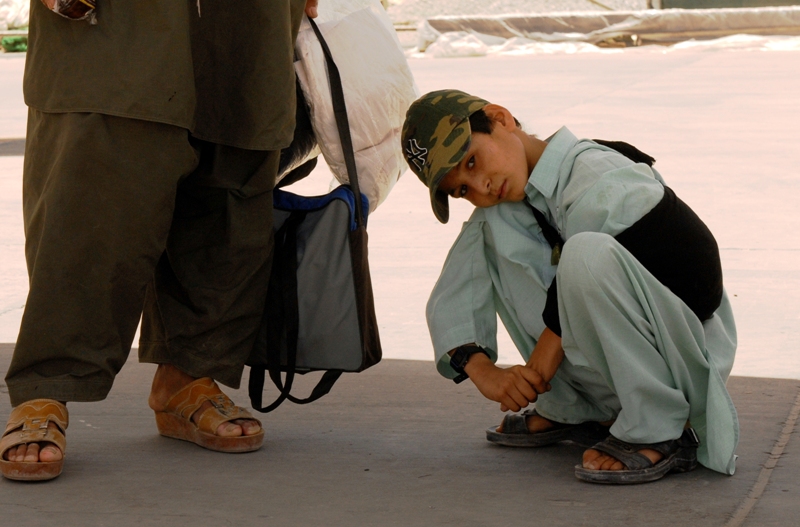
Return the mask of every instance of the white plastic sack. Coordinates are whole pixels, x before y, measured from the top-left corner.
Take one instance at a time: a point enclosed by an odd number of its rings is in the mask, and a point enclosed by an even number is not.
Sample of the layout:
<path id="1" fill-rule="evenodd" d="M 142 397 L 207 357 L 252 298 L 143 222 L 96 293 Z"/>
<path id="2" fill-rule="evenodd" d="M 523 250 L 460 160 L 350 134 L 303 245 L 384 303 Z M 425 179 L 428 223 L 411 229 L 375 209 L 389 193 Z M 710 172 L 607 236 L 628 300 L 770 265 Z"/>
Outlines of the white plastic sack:
<path id="1" fill-rule="evenodd" d="M 402 49 L 388 16 L 378 0 L 327 0 L 320 3 L 316 22 L 328 45 L 341 75 L 361 192 L 368 197 L 371 213 L 383 201 L 400 176 L 407 168 L 400 145 L 400 134 L 407 109 L 419 95 Z M 298 58 L 295 67 L 309 108 L 312 124 L 323 156 L 339 183 L 349 183 L 332 104 L 324 54 L 308 21 L 303 19 L 297 39 L 296 50 Z"/>

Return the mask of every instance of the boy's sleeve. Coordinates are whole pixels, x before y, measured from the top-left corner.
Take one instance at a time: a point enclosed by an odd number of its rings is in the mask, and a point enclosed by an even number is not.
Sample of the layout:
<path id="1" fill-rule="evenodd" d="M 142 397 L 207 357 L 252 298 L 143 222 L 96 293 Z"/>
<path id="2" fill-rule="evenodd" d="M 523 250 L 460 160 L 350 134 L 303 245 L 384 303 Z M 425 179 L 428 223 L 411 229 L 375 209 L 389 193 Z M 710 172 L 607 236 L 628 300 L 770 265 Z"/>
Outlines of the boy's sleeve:
<path id="1" fill-rule="evenodd" d="M 426 313 L 438 371 L 447 378 L 453 378 L 458 374 L 450 367 L 448 352 L 461 345 L 474 343 L 486 349 L 493 361 L 497 359 L 496 345 L 497 317 L 494 303 L 492 282 L 485 250 L 483 227 L 484 222 L 471 222 L 465 224 L 449 253 L 437 282 L 428 301 Z"/>

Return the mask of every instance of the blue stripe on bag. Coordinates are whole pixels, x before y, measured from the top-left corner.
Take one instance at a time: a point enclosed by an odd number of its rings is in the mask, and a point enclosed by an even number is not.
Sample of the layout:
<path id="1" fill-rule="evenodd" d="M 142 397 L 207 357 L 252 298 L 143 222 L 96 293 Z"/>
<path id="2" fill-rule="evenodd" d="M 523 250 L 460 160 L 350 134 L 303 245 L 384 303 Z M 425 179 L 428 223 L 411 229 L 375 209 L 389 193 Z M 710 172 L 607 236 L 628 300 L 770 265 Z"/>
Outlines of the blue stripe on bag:
<path id="1" fill-rule="evenodd" d="M 357 226 L 355 215 L 355 198 L 351 188 L 345 185 L 341 185 L 326 195 L 309 197 L 295 194 L 278 189 L 273 190 L 273 205 L 275 209 L 287 211 L 301 210 L 308 211 L 313 211 L 322 209 L 335 199 L 339 199 L 345 202 L 348 207 L 350 218 L 350 231 L 356 230 Z M 365 195 L 361 194 L 365 227 L 367 220 L 367 212 L 369 209 L 369 203 L 368 199 Z"/>

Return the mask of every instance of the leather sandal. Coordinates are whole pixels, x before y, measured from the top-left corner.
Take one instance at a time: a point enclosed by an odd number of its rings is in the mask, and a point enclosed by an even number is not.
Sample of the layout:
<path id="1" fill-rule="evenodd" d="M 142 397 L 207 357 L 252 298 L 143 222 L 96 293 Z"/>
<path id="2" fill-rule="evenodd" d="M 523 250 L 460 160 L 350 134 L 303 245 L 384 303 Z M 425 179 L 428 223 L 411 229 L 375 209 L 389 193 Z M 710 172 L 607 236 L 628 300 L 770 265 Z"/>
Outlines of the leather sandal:
<path id="1" fill-rule="evenodd" d="M 649 482 L 660 479 L 670 472 L 687 472 L 693 470 L 697 464 L 697 448 L 699 444 L 699 440 L 693 428 L 686 428 L 678 439 L 671 440 L 650 444 L 635 444 L 624 442 L 610 435 L 606 440 L 591 447 L 616 459 L 625 465 L 626 469 L 615 471 L 585 469 L 580 465 L 575 466 L 575 474 L 578 479 L 588 482 L 606 484 L 633 484 Z M 663 458 L 655 464 L 648 458 L 637 451 L 644 449 L 652 449 L 662 454 Z"/>
<path id="2" fill-rule="evenodd" d="M 65 405 L 57 401 L 49 399 L 34 399 L 21 404 L 12 410 L 3 436 L 0 442 L 0 471 L 4 477 L 12 480 L 31 481 L 41 481 L 53 479 L 62 473 L 66 446 L 65 431 L 68 426 L 69 416 Z M 62 451 L 62 459 L 54 462 L 25 462 L 9 461 L 5 459 L 6 452 L 11 448 L 24 444 L 41 443 L 53 443 Z M 56 427 L 49 427 L 49 423 L 54 423 Z"/>
<path id="3" fill-rule="evenodd" d="M 165 411 L 155 412 L 157 426 L 160 434 L 167 437 L 191 442 L 211 450 L 229 453 L 240 453 L 258 450 L 262 446 L 264 435 L 263 429 L 253 435 L 245 435 L 233 437 L 222 437 L 215 434 L 220 424 L 239 419 L 254 420 L 261 426 L 261 423 L 246 410 L 237 406 L 223 393 L 212 379 L 205 377 L 197 380 L 187 385 L 180 390 L 168 401 Z M 212 405 L 200 413 L 197 424 L 191 418 L 207 400 Z"/>
<path id="4" fill-rule="evenodd" d="M 609 427 L 601 425 L 596 422 L 586 422 L 578 424 L 566 424 L 551 421 L 554 426 L 542 432 L 531 433 L 527 426 L 527 418 L 533 416 L 540 416 L 534 407 L 519 414 L 509 414 L 505 416 L 502 426 L 503 432 L 498 432 L 494 426 L 486 430 L 486 437 L 488 441 L 504 446 L 527 447 L 540 447 L 554 444 L 563 441 L 570 441 L 586 447 L 593 445 L 609 436 Z"/>

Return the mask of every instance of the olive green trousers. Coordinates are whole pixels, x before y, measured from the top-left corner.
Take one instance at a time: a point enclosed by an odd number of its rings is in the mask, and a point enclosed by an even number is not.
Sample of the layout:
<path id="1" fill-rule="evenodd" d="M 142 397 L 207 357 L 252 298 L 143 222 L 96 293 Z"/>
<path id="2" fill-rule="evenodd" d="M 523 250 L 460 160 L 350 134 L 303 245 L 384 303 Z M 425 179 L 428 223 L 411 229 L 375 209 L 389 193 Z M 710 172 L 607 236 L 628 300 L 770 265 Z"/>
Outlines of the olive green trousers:
<path id="1" fill-rule="evenodd" d="M 272 193 L 279 160 L 279 151 L 250 151 L 195 140 L 185 128 L 93 113 L 44 113 L 31 109 L 29 115 L 23 179 L 23 207 L 30 289 L 13 358 L 6 379 L 13 406 L 37 397 L 67 401 L 92 401 L 104 399 L 128 356 L 141 317 L 140 361 L 173 365 L 195 377 L 208 377 L 237 388 L 262 318 L 272 254 Z"/>

